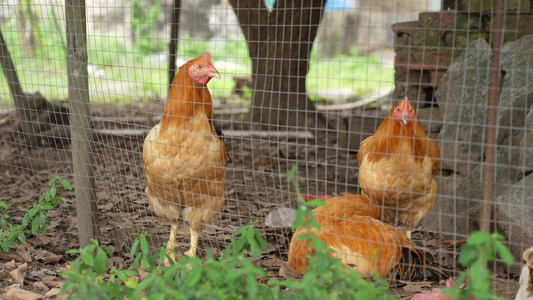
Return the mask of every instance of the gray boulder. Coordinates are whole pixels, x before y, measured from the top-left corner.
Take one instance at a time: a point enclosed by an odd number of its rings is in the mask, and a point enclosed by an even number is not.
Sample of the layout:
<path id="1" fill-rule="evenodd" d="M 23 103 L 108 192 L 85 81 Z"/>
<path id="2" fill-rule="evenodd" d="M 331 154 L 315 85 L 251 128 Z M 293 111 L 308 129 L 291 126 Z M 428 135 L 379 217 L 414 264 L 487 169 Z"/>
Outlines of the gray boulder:
<path id="1" fill-rule="evenodd" d="M 488 89 L 490 80 L 490 67 L 492 55 L 491 46 L 482 38 L 471 43 L 464 51 L 450 66 L 448 71 L 443 77 L 435 94 L 439 107 L 443 116 L 443 126 L 439 135 L 442 158 L 442 168 L 454 170 L 464 174 L 466 168 L 473 168 L 469 164 L 473 162 L 480 162 L 482 154 L 484 139 L 486 135 L 486 107 L 488 100 Z"/>
<path id="2" fill-rule="evenodd" d="M 520 175 L 524 174 L 528 174 L 533 172 L 533 105 L 532 105 L 526 118 L 526 132 L 519 147 L 520 149 L 520 161 L 519 165 L 524 169 L 520 171 Z"/>
<path id="3" fill-rule="evenodd" d="M 503 46 L 501 57 L 501 66 L 505 74 L 500 95 L 498 121 L 499 126 L 498 133 L 498 144 L 518 146 L 520 145 L 526 133 L 524 129 L 528 112 L 533 103 L 533 75 L 530 70 L 533 66 L 533 35 L 523 37 L 516 41 L 507 43 Z"/>
<path id="4" fill-rule="evenodd" d="M 463 238 L 471 232 L 475 230 L 479 229 L 479 212 L 483 201 L 484 179 L 484 164 L 479 163 L 465 178 L 457 178 L 458 176 L 453 174 L 447 177 L 441 177 L 437 179 L 439 184 L 439 197 L 430 216 L 426 217 L 424 225 L 426 230 L 442 233 L 446 238 L 459 239 Z M 519 170 L 520 152 L 517 148 L 506 147 L 500 146 L 496 154 L 493 200 L 504 193 L 516 183 L 518 179 Z"/>
<path id="5" fill-rule="evenodd" d="M 495 214 L 498 231 L 505 234 L 508 245 L 517 262 L 516 266 L 512 269 L 513 273 L 518 273 L 520 268 L 522 252 L 533 245 L 533 173 L 523 179 L 496 199 Z"/>

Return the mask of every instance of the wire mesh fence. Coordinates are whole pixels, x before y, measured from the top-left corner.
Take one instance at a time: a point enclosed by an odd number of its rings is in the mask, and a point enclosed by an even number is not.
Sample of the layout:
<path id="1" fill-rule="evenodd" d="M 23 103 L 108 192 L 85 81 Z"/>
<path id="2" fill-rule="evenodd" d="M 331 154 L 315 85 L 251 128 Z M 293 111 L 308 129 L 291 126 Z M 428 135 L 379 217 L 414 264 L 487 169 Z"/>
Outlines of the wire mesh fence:
<path id="1" fill-rule="evenodd" d="M 293 231 L 289 226 L 300 203 L 298 193 L 308 198 L 363 193 L 382 207 L 382 218 L 411 232 L 416 245 L 435 254 L 441 267 L 453 272 L 460 271 L 456 258 L 468 234 L 480 228 L 484 203 L 491 203 L 490 230 L 504 234 L 516 263 L 509 268 L 498 262 L 492 266 L 497 294 L 510 299 L 517 291 L 523 251 L 533 245 L 533 234 L 529 225 L 532 210 L 531 183 L 533 127 L 532 66 L 533 21 L 531 1 L 506 1 L 502 26 L 497 25 L 497 1 L 402 1 L 331 0 L 323 1 L 190 0 L 176 1 L 154 0 L 92 1 L 71 9 L 86 10 L 88 92 L 90 96 L 90 147 L 77 150 L 89 154 L 95 189 L 92 193 L 98 207 L 98 239 L 127 254 L 135 233 L 150 232 L 153 248 L 166 245 L 176 213 L 186 220 L 177 231 L 177 252 L 184 253 L 190 247 L 190 224 L 206 223 L 199 236 L 198 255 L 204 258 L 209 248 L 224 249 L 237 228 L 256 219 L 269 245 L 259 262 L 275 277 L 280 276 L 280 265 L 266 265 L 274 260 L 287 261 Z M 55 174 L 74 182 L 72 142 L 80 136 L 71 132 L 73 117 L 86 117 L 72 106 L 81 103 L 68 77 L 84 79 L 84 74 L 67 72 L 72 44 L 64 2 L 52 0 L 18 2 L 3 0 L 0 7 L 0 30 L 3 42 L 0 93 L 0 185 L 3 191 L 0 200 L 10 204 L 14 217 L 23 216 L 16 206 L 28 208 Z M 75 192 L 63 192 L 66 203 L 52 213 L 51 242 L 36 241 L 36 248 L 62 252 L 79 245 L 79 218 L 76 214 L 76 192 L 81 189 L 75 186 Z M 400 124 L 391 108 L 405 109 L 405 113 L 441 151 L 431 156 L 428 142 L 409 142 L 407 131 L 377 131 L 381 124 Z M 212 105 L 206 99 L 206 92 L 187 92 L 198 66 L 210 69 L 209 60 L 221 78 L 207 79 Z M 175 58 L 176 70 L 184 64 L 182 81 L 168 82 L 169 62 Z M 285 177 L 296 164 L 301 178 L 298 189 Z M 170 48 L 173 20 L 177 20 L 177 52 Z M 371 136 L 383 137 L 383 148 L 362 143 Z M 421 122 L 400 103 L 407 96 Z M 492 106 L 497 114 L 489 118 L 491 92 L 499 102 Z M 148 144 L 143 141 L 156 124 L 160 128 Z M 210 208 L 189 209 L 210 202 L 221 203 Z M 334 235 L 345 236 L 347 231 L 336 228 Z M 219 155 L 222 140 L 228 155 Z M 490 127 L 496 144 L 491 151 Z M 387 200 L 398 203 L 393 213 Z M 224 185 L 224 197 L 214 190 Z M 171 118 L 170 110 L 184 119 Z M 198 64 L 186 63 L 202 56 Z M 191 115 L 181 115 L 190 106 Z M 204 212 L 214 209 L 216 216 Z"/>

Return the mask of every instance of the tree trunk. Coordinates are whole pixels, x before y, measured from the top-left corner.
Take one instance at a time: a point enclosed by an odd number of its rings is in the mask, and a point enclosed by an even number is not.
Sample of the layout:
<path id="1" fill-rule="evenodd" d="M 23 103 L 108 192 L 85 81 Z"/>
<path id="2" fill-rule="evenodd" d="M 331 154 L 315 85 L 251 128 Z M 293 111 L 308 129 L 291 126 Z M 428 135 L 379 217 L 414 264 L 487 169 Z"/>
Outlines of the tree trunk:
<path id="1" fill-rule="evenodd" d="M 24 94 L 13 63 L 13 62 L 2 34 L 0 31 L 0 61 L 2 65 L 4 74 L 14 101 L 14 102 L 20 121 L 21 128 L 24 134 L 26 144 L 34 146 L 38 144 L 38 136 L 36 135 L 40 130 L 40 123 L 38 122 L 32 121 L 32 110 L 36 110 L 36 107 L 32 105 L 32 102 L 27 100 L 25 94 Z"/>
<path id="2" fill-rule="evenodd" d="M 181 7 L 181 0 L 174 0 L 174 3 L 172 11 L 172 15 L 171 32 L 169 48 L 169 57 L 168 78 L 168 82 L 169 92 L 172 85 L 173 80 L 176 74 L 176 58 L 178 42 L 179 34 L 179 27 Z"/>
<path id="3" fill-rule="evenodd" d="M 71 137 L 74 173 L 74 181 L 76 200 L 76 209 L 81 248 L 91 244 L 91 239 L 99 237 L 98 220 L 98 212 L 96 204 L 95 181 L 93 170 L 92 141 L 88 83 L 87 58 L 87 43 L 86 20 L 85 0 L 67 0 L 65 8 L 67 23 L 67 67 L 70 107 Z"/>
<path id="4" fill-rule="evenodd" d="M 314 0 L 276 1 L 273 10 L 269 13 L 262 0 L 230 0 L 246 39 L 250 56 L 252 60 L 254 88 L 252 104 L 250 111 L 250 120 L 255 123 L 269 124 L 280 126 L 327 127 L 325 118 L 317 112 L 314 104 L 309 100 L 306 90 L 306 78 L 309 68 L 309 58 L 322 16 L 326 0 Z"/>

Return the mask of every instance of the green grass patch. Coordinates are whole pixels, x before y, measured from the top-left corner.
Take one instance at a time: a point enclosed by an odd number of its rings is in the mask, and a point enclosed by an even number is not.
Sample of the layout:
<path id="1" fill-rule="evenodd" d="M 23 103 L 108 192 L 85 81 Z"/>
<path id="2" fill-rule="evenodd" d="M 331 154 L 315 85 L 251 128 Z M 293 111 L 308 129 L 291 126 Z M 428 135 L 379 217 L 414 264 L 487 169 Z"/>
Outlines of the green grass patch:
<path id="1" fill-rule="evenodd" d="M 126 47 L 123 39 L 92 34 L 88 39 L 89 89 L 92 102 L 127 103 L 141 99 L 166 98 L 168 93 L 167 78 L 167 61 L 156 53 L 148 53 L 135 46 Z M 15 20 L 9 20 L 2 29 L 24 91 L 29 94 L 38 91 L 48 99 L 68 99 L 68 86 L 66 52 L 63 46 L 65 39 L 52 22 L 42 22 L 41 30 L 46 33 L 38 46 L 34 57 L 29 57 L 23 49 L 18 27 Z M 358 95 L 363 95 L 375 89 L 393 85 L 393 65 L 383 65 L 378 58 L 371 56 L 359 57 L 355 48 L 351 53 L 330 59 L 319 59 L 315 49 L 312 53 L 306 87 L 311 95 L 322 89 L 350 88 Z M 179 41 L 178 50 L 179 64 L 202 55 L 204 51 L 210 51 L 215 65 L 221 74 L 222 79 L 210 81 L 209 86 L 214 99 L 231 96 L 234 85 L 233 76 L 251 76 L 252 66 L 244 38 L 232 40 L 200 41 L 186 36 Z M 0 78 L 0 107 L 4 108 L 12 106 L 12 100 L 6 80 L 2 72 Z M 151 38 L 143 42 L 161 43 L 161 38 Z M 319 97 L 312 96 L 312 99 L 319 100 Z"/>

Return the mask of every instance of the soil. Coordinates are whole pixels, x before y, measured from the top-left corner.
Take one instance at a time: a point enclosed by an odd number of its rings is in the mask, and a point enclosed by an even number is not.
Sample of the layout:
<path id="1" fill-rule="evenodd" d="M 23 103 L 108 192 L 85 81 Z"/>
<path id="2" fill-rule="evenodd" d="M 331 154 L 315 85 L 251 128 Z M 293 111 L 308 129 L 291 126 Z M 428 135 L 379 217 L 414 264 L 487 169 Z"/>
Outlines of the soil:
<path id="1" fill-rule="evenodd" d="M 236 229 L 254 220 L 259 220 L 258 227 L 267 239 L 268 248 L 255 263 L 264 267 L 270 277 L 290 277 L 284 268 L 292 232 L 289 228 L 269 228 L 264 225 L 264 220 L 270 212 L 279 207 L 298 208 L 296 189 L 289 184 L 284 176 L 294 165 L 298 165 L 298 174 L 302 179 L 298 191 L 303 194 L 333 195 L 345 192 L 358 193 L 356 152 L 336 147 L 343 131 L 332 131 L 313 132 L 315 139 L 257 138 L 239 138 L 226 136 L 224 141 L 232 160 L 226 170 L 226 202 L 218 218 L 201 234 L 198 255 L 204 257 L 208 248 L 225 248 Z M 115 137 L 96 135 L 93 152 L 95 161 L 96 196 L 100 214 L 100 242 L 113 247 L 116 257 L 112 262 L 117 267 L 126 268 L 131 261 L 128 252 L 134 237 L 130 234 L 146 232 L 150 234 L 152 247 L 161 247 L 168 239 L 171 224 L 165 219 L 155 216 L 144 193 L 146 185 L 142 167 L 142 150 L 143 136 Z M 48 214 L 51 220 L 48 234 L 35 236 L 25 243 L 0 256 L 0 292 L 7 294 L 6 298 L 23 298 L 24 292 L 42 294 L 44 299 L 65 297 L 57 295 L 62 279 L 58 273 L 65 269 L 74 258 L 65 251 L 79 247 L 74 192 L 63 191 L 62 196 L 66 203 Z M 24 145 L 22 137 L 14 130 L 14 124 L 7 122 L 0 126 L 0 200 L 11 206 L 8 212 L 17 224 L 25 213 L 22 209 L 29 209 L 49 187 L 47 182 L 56 174 L 74 183 L 71 151 L 68 138 L 43 138 L 41 147 L 29 148 Z M 164 104 L 161 100 L 124 106 L 91 105 L 92 116 L 115 118 L 121 121 L 101 121 L 94 123 L 94 129 L 149 129 L 153 124 L 149 119 L 162 113 Z M 418 231 L 412 236 L 415 242 L 428 248 L 438 256 L 442 265 L 450 270 L 457 270 L 456 255 L 464 241 L 442 241 L 431 233 Z M 442 281 L 438 284 L 422 283 L 402 283 L 391 288 L 390 293 L 407 300 L 415 293 L 445 287 Z M 251 130 L 242 113 L 216 115 L 216 127 L 225 130 Z M 517 282 L 497 273 L 494 277 L 494 287 L 503 299 L 513 299 L 517 289 Z M 178 240 L 182 253 L 189 248 L 188 226 L 184 224 L 179 231 Z M 0 118 L 17 119 L 13 111 L 5 111 Z M 332 114 L 327 117 L 334 124 L 338 115 Z"/>

